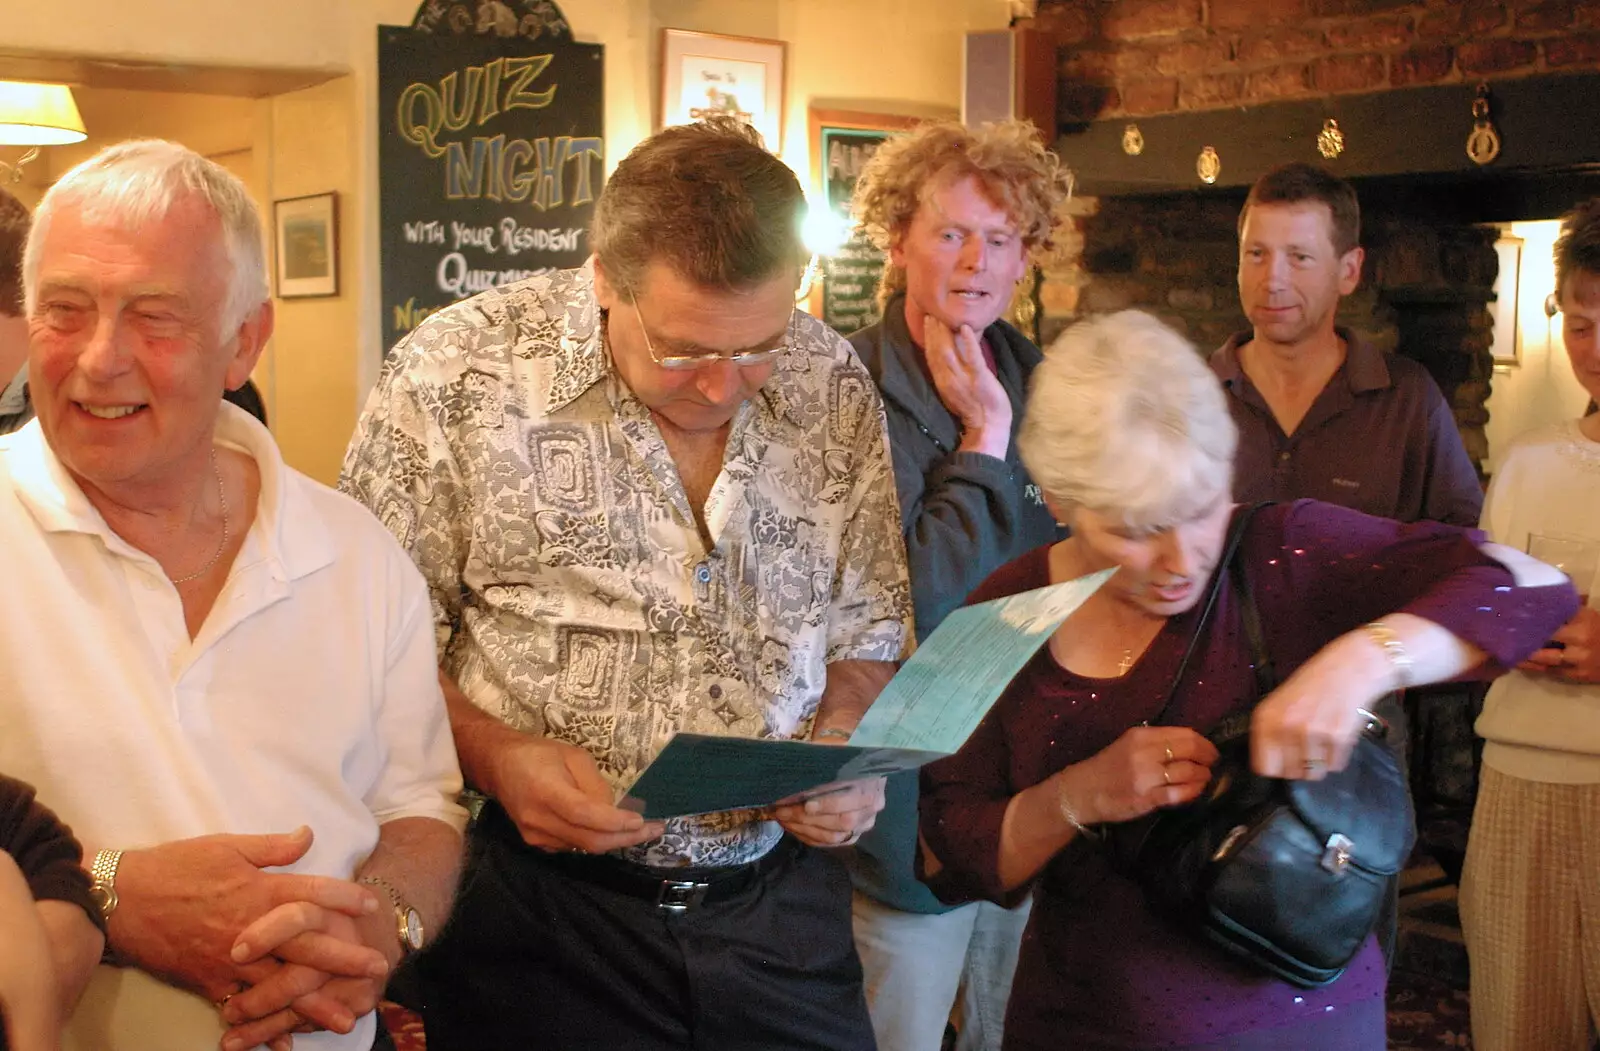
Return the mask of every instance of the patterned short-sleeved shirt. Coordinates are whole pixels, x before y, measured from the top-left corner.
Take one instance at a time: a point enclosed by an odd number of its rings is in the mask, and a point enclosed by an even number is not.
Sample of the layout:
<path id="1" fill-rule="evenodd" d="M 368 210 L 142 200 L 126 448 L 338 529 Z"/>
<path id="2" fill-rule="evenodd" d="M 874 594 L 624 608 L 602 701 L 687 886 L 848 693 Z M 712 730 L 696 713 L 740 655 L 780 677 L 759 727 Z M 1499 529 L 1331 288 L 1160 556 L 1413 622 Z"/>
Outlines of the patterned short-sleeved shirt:
<path id="1" fill-rule="evenodd" d="M 362 416 L 344 466 L 342 487 L 373 510 L 411 553 L 431 588 L 443 666 L 476 705 L 514 727 L 586 748 L 615 789 L 627 788 L 676 731 L 784 739 L 807 734 L 824 687 L 827 663 L 850 659 L 896 661 L 910 639 L 907 576 L 882 408 L 873 383 L 844 339 L 802 314 L 790 349 L 761 390 L 737 412 L 730 428 L 725 461 L 704 510 L 712 545 L 705 546 L 667 447 L 647 410 L 610 367 L 589 267 L 534 278 L 476 296 L 429 318 L 396 347 Z M 650 865 L 730 865 L 758 858 L 782 835 L 774 823 L 740 812 L 669 822 L 664 838 L 622 853 Z"/>

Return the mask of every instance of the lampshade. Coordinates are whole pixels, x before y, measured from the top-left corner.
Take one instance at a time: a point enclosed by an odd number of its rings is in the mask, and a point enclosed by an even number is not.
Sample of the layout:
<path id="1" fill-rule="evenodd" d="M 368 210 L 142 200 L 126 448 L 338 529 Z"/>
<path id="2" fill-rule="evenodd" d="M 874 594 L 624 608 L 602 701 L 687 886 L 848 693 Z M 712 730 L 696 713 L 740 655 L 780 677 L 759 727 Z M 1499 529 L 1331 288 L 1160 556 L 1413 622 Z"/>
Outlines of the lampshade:
<path id="1" fill-rule="evenodd" d="M 86 139 L 86 130 L 69 88 L 63 85 L 0 81 L 0 145 L 59 145 L 78 142 Z"/>

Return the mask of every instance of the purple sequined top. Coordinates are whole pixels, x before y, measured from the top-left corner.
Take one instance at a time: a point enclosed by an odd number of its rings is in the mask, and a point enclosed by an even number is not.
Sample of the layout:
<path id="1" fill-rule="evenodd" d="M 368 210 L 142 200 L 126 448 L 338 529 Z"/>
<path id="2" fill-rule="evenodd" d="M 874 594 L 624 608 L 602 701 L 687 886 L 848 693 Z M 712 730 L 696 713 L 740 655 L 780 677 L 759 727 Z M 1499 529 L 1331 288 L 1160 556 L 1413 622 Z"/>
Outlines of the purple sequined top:
<path id="1" fill-rule="evenodd" d="M 1135 885 L 1111 869 L 1097 847 L 1080 837 L 1055 856 L 1035 883 L 1035 903 L 1015 979 L 1005 1030 L 1007 1047 L 1142 1049 L 1211 1043 L 1242 1033 L 1285 1026 L 1339 1023 L 1341 1007 L 1383 995 L 1386 974 L 1375 940 L 1368 943 L 1339 981 L 1317 990 L 1302 990 L 1248 968 L 1153 915 Z M 1536 648 L 1577 609 L 1571 587 L 1517 588 L 1506 569 L 1477 550 L 1482 534 L 1428 522 L 1405 525 L 1322 503 L 1303 501 L 1266 507 L 1250 522 L 1238 556 L 1247 559 L 1269 651 L 1282 678 L 1337 636 L 1390 612 L 1407 612 L 1433 621 L 1488 652 L 1497 673 Z M 946 902 L 985 898 L 1010 904 L 1028 890 L 1003 891 L 996 863 L 1001 823 L 1011 795 L 1103 750 L 1131 726 L 1158 715 L 1198 615 L 1199 609 L 1171 618 L 1136 665 L 1122 679 L 1088 679 L 1064 670 L 1044 647 L 1018 676 L 960 752 L 924 769 L 920 829 L 944 867 L 928 884 Z M 1206 731 L 1255 693 L 1232 580 L 1224 584 L 1210 623 L 1167 721 Z M 968 600 L 977 603 L 1048 584 L 1048 547 L 1040 547 L 995 572 Z"/>

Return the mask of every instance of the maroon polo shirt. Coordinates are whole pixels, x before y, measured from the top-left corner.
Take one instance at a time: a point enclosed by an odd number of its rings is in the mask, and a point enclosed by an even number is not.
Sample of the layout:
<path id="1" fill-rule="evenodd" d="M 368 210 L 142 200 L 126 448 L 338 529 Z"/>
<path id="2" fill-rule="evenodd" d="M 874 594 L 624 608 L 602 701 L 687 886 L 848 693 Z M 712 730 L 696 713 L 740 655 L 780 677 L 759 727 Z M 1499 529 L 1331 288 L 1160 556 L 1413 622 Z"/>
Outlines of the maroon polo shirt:
<path id="1" fill-rule="evenodd" d="M 1424 366 L 1400 355 L 1388 355 L 1344 328 L 1336 330 L 1347 346 L 1347 355 L 1292 435 L 1285 435 L 1262 395 L 1240 367 L 1238 349 L 1252 337 L 1250 332 L 1234 335 L 1209 360 L 1227 392 L 1230 410 L 1240 432 L 1233 491 L 1237 501 L 1316 499 L 1403 522 L 1430 520 L 1463 526 L 1477 526 L 1483 495 L 1476 468 L 1467 456 L 1451 411 Z"/>

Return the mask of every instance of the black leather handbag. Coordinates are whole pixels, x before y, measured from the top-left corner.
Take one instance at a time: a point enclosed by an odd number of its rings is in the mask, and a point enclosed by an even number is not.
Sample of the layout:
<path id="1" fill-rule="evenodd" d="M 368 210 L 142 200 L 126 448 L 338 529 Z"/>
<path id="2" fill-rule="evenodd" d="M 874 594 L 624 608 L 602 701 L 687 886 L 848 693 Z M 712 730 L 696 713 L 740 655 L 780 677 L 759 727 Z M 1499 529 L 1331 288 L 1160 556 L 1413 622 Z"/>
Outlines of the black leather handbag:
<path id="1" fill-rule="evenodd" d="M 1110 838 L 1114 859 L 1140 886 L 1154 909 L 1235 955 L 1303 988 L 1323 986 L 1338 978 L 1373 930 L 1392 881 L 1409 855 L 1414 841 L 1414 818 L 1406 783 L 1395 757 L 1381 739 L 1382 722 L 1375 721 L 1357 742 L 1349 766 L 1316 782 L 1259 777 L 1250 770 L 1249 724 L 1254 705 L 1278 684 L 1263 636 L 1246 569 L 1236 555 L 1239 538 L 1256 507 L 1237 514 L 1222 563 L 1218 566 L 1201 619 L 1172 686 L 1175 695 L 1215 603 L 1224 572 L 1234 579 L 1255 664 L 1257 695 L 1246 708 L 1229 716 L 1209 737 L 1221 752 L 1204 795 L 1194 802 L 1115 827 Z M 1165 719 L 1174 697 L 1170 695 L 1155 723 Z"/>

